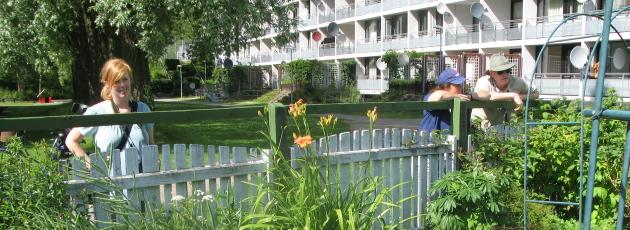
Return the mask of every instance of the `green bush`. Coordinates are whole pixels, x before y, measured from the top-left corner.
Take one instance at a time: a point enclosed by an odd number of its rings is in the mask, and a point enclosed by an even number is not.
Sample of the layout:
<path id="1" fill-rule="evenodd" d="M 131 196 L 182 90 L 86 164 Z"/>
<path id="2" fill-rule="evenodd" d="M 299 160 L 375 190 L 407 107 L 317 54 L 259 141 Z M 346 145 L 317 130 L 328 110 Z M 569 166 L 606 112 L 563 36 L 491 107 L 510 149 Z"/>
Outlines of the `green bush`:
<path id="1" fill-rule="evenodd" d="M 58 163 L 51 158 L 54 149 L 44 143 L 36 143 L 31 149 L 26 149 L 18 138 L 11 138 L 8 142 L 6 152 L 0 152 L 0 203 L 0 229 L 22 228 L 27 229 L 40 229 L 44 221 L 42 218 L 69 218 L 72 212 L 65 207 L 65 203 L 68 199 L 65 188 L 64 175 L 60 173 Z"/>
<path id="2" fill-rule="evenodd" d="M 399 71 L 398 55 L 400 55 L 394 50 L 390 50 L 392 49 L 386 51 L 382 58 L 382 59 L 386 64 L 387 62 L 387 67 L 389 75 L 389 79 L 391 80 L 396 79 L 400 79 L 401 77 Z"/>
<path id="3" fill-rule="evenodd" d="M 159 96 L 173 96 L 175 91 L 175 83 L 170 79 L 153 79 L 150 84 L 151 84 L 151 92 L 156 95 Z"/>
<path id="4" fill-rule="evenodd" d="M 303 85 L 308 83 L 316 67 L 319 67 L 312 61 L 299 59 L 290 62 L 286 64 L 282 67 L 285 74 L 286 78 L 283 79 L 283 84 L 294 84 Z"/>
<path id="5" fill-rule="evenodd" d="M 22 96 L 16 91 L 11 90 L 3 88 L 0 88 L 0 98 L 4 101 L 18 101 L 22 100 Z"/>

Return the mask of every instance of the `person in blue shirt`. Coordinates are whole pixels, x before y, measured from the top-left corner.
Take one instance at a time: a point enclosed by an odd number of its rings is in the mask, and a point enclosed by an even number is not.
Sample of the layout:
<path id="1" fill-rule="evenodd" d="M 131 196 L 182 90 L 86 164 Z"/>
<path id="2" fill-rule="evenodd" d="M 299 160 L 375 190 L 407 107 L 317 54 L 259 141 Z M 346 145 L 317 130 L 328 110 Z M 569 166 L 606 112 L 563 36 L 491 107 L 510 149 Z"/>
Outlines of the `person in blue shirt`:
<path id="1" fill-rule="evenodd" d="M 424 101 L 444 101 L 451 100 L 455 98 L 459 98 L 463 101 L 470 101 L 470 95 L 462 94 L 463 90 L 463 85 L 465 81 L 465 77 L 453 69 L 449 68 L 441 72 L 436 82 L 436 87 L 424 97 Z M 429 133 L 435 130 L 449 130 L 451 126 L 451 111 L 447 110 L 424 110 L 424 114 L 419 126 L 419 130 Z"/>

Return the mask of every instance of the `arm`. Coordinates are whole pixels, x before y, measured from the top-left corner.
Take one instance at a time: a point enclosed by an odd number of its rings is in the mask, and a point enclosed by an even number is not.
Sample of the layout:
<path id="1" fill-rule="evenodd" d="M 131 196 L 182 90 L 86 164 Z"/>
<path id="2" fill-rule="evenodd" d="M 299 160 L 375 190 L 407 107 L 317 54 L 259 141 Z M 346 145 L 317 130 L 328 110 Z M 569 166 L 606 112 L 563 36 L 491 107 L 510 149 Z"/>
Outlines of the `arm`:
<path id="1" fill-rule="evenodd" d="M 472 99 L 482 101 L 486 101 L 490 100 L 490 94 L 486 91 L 481 90 L 483 91 L 473 92 L 472 95 Z"/>
<path id="2" fill-rule="evenodd" d="M 69 150 L 76 156 L 84 159 L 86 163 L 86 164 L 89 168 L 91 161 L 84 149 L 80 146 L 81 141 L 84 139 L 83 135 L 80 133 L 78 129 L 74 128 L 70 131 L 70 132 L 66 138 L 65 143 Z"/>
<path id="3" fill-rule="evenodd" d="M 459 98 L 463 101 L 467 101 L 471 100 L 469 95 L 461 94 L 454 94 L 447 91 L 441 90 L 437 90 L 431 94 L 427 100 L 428 101 L 442 101 L 451 100 L 455 98 Z"/>

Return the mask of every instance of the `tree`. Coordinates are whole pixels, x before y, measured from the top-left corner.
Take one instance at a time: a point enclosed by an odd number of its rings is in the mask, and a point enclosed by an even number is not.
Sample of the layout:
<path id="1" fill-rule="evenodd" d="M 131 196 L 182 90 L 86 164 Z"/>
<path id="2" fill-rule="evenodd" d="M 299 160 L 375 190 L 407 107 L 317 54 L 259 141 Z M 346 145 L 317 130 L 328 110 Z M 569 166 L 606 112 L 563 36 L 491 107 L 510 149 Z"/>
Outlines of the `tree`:
<path id="1" fill-rule="evenodd" d="M 0 63 L 4 66 L 19 66 L 35 70 L 38 74 L 53 73 L 64 83 L 72 83 L 73 100 L 91 103 L 97 101 L 100 90 L 99 73 L 100 67 L 108 58 L 119 57 L 128 61 L 134 70 L 134 82 L 135 92 L 147 94 L 145 87 L 150 79 L 148 67 L 149 59 L 162 56 L 165 47 L 173 42 L 176 33 L 187 35 L 194 42 L 193 50 L 198 54 L 205 54 L 212 57 L 220 53 L 231 54 L 243 47 L 249 39 L 262 36 L 266 27 L 273 26 L 283 33 L 276 41 L 281 43 L 287 41 L 290 36 L 289 29 L 296 24 L 296 20 L 287 17 L 290 5 L 283 6 L 281 0 L 138 0 L 132 1 L 94 0 L 8 0 L 0 10 Z M 0 75 L 6 76 L 11 74 L 0 72 Z"/>

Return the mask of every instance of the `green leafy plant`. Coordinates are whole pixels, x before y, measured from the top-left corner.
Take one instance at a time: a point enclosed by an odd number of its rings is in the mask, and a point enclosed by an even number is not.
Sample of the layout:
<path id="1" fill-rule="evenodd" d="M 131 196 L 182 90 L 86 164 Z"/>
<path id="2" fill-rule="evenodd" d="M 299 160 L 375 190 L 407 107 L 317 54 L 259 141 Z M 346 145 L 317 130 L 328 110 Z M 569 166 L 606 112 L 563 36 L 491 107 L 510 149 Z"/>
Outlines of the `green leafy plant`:
<path id="1" fill-rule="evenodd" d="M 44 223 L 42 221 L 48 218 L 73 218 L 72 211 L 66 207 L 65 203 L 68 199 L 65 188 L 64 179 L 64 174 L 60 173 L 58 163 L 52 159 L 55 149 L 42 142 L 34 144 L 32 148 L 26 149 L 18 138 L 12 138 L 8 141 L 6 151 L 0 153 L 0 199 L 0 229 L 20 228 L 31 229 L 40 229 Z"/>
<path id="2" fill-rule="evenodd" d="M 399 55 L 397 51 L 391 49 L 386 51 L 384 55 L 383 54 L 382 59 L 386 64 L 387 62 L 387 67 L 389 75 L 390 80 L 393 79 L 400 79 L 401 77 L 399 71 L 398 55 Z"/>

